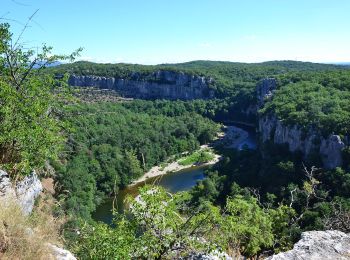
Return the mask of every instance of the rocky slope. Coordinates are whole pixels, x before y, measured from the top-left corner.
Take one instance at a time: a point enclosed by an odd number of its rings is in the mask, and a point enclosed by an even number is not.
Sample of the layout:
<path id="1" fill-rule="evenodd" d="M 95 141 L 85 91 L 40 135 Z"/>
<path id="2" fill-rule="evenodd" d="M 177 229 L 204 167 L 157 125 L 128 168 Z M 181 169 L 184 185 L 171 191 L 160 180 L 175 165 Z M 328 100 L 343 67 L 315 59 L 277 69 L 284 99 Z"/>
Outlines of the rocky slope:
<path id="1" fill-rule="evenodd" d="M 97 87 L 103 89 L 111 89 L 116 91 L 121 95 L 125 97 L 148 99 L 156 99 L 158 98 L 175 100 L 176 99 L 189 100 L 201 98 L 202 99 L 214 97 L 214 91 L 208 87 L 214 81 L 210 78 L 191 75 L 181 72 L 160 70 L 143 77 L 138 73 L 132 73 L 129 78 L 116 78 L 112 77 L 86 76 L 70 75 L 68 82 L 69 86 L 90 87 Z"/>
<path id="2" fill-rule="evenodd" d="M 40 195 L 43 190 L 43 187 L 37 175 L 34 171 L 29 175 L 22 180 L 15 183 L 12 182 L 8 174 L 4 171 L 0 170 L 0 208 L 9 206 L 13 202 L 18 203 L 18 204 L 22 210 L 24 215 L 28 215 L 32 212 L 34 205 L 35 201 Z M 65 260 L 76 260 L 76 258 L 68 251 L 55 245 L 48 243 L 47 244 L 51 252 L 51 256 L 48 256 L 48 259 Z M 29 234 L 33 233 L 29 228 Z"/>
<path id="3" fill-rule="evenodd" d="M 271 141 L 276 144 L 287 144 L 290 152 L 301 152 L 305 158 L 313 154 L 320 155 L 324 167 L 328 169 L 332 169 L 342 165 L 343 161 L 342 155 L 342 151 L 350 142 L 349 138 L 342 138 L 338 135 L 332 134 L 326 137 L 323 137 L 320 132 L 312 128 L 304 129 L 297 125 L 292 126 L 286 125 L 273 114 L 260 116 L 258 126 L 262 142 Z M 259 107 L 263 106 L 265 102 L 272 98 L 274 92 L 277 87 L 276 81 L 273 79 L 266 79 L 257 85 L 257 96 Z"/>
<path id="4" fill-rule="evenodd" d="M 339 231 L 311 231 L 302 233 L 301 240 L 297 242 L 294 246 L 292 250 L 274 255 L 266 259 L 270 260 L 334 260 L 336 259 L 341 260 L 350 259 L 350 235 Z"/>

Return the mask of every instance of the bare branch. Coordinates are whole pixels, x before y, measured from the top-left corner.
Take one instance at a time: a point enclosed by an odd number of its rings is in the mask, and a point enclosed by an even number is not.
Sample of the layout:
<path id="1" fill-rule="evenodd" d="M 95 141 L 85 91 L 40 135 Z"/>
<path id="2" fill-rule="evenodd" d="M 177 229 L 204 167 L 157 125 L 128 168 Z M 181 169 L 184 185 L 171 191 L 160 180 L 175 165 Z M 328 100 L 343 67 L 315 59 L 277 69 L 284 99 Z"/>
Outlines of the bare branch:
<path id="1" fill-rule="evenodd" d="M 19 2 L 15 0 L 11 0 L 12 2 L 18 5 L 24 6 L 28 6 L 26 7 L 31 6 L 29 4 L 25 4 L 21 2 Z"/>
<path id="2" fill-rule="evenodd" d="M 261 203 L 261 197 L 259 189 L 257 188 L 248 187 L 248 190 L 257 198 L 258 202 L 259 205 L 262 206 L 264 205 Z"/>
<path id="3" fill-rule="evenodd" d="M 291 192 L 290 190 L 291 196 L 291 201 L 289 207 L 291 208 L 294 202 L 294 192 L 296 192 L 297 188 L 293 189 Z"/>
<path id="4" fill-rule="evenodd" d="M 13 49 L 16 49 L 18 44 L 20 40 L 23 35 L 23 34 L 29 26 L 29 25 L 33 18 L 39 10 L 38 8 L 28 19 L 24 27 L 16 40 L 14 46 L 13 44 Z"/>

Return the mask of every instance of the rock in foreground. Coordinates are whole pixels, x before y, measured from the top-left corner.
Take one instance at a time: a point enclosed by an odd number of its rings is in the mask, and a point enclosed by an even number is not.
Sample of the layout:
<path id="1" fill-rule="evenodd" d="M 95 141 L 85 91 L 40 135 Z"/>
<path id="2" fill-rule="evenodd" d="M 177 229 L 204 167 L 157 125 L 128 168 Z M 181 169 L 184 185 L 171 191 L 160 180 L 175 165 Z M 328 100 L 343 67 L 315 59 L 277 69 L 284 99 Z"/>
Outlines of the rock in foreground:
<path id="1" fill-rule="evenodd" d="M 346 234 L 342 232 L 338 231 L 311 231 L 302 233 L 301 240 L 297 242 L 292 250 L 274 255 L 266 259 L 273 260 L 321 260 L 333 260 L 337 259 L 341 260 L 350 259 L 350 234 Z"/>
<path id="2" fill-rule="evenodd" d="M 51 244 L 48 245 L 51 249 L 53 257 L 57 260 L 77 260 L 74 255 L 70 252 L 66 250 Z"/>

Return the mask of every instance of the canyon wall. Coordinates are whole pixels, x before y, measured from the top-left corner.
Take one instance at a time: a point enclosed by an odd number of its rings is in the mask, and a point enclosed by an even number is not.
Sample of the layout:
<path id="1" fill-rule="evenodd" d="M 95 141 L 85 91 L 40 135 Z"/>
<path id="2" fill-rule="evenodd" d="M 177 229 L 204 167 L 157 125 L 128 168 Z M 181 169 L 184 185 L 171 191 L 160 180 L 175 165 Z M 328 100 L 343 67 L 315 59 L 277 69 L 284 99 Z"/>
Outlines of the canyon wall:
<path id="1" fill-rule="evenodd" d="M 184 100 L 201 99 L 205 99 L 214 97 L 214 90 L 210 89 L 209 85 L 214 82 L 212 78 L 191 75 L 181 72 L 160 70 L 142 77 L 140 73 L 133 73 L 127 78 L 102 77 L 98 76 L 86 76 L 70 75 L 68 82 L 69 86 L 90 87 L 95 87 L 103 89 L 108 89 L 117 91 L 122 96 L 131 98 L 150 99 L 167 99 L 174 100 L 179 99 Z"/>
<path id="2" fill-rule="evenodd" d="M 326 137 L 322 136 L 319 130 L 310 128 L 306 129 L 296 125 L 287 125 L 277 118 L 275 114 L 259 115 L 258 128 L 262 142 L 271 141 L 276 144 L 287 144 L 290 152 L 301 152 L 305 159 L 312 154 L 318 154 L 322 160 L 324 168 L 332 169 L 343 165 L 342 151 L 349 143 L 349 138 L 343 137 L 342 139 L 339 135 L 331 134 Z M 277 87 L 277 82 L 273 79 L 265 79 L 257 85 L 257 99 L 260 108 L 273 97 L 273 94 Z"/>

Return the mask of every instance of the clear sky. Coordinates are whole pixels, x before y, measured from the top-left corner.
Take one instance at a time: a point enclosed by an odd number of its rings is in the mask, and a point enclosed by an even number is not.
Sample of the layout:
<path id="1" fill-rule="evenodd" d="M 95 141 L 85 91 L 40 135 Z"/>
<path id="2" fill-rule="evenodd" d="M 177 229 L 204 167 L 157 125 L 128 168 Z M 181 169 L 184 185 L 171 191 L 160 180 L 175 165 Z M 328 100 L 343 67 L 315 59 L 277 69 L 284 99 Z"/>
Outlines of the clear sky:
<path id="1" fill-rule="evenodd" d="M 148 64 L 168 63 L 195 60 L 221 60 L 247 62 L 257 62 L 271 60 L 297 60 L 319 62 L 350 62 L 350 0 L 0 0 L 0 17 L 15 20 L 10 22 L 16 36 L 28 17 L 38 9 L 31 26 L 23 36 L 28 45 L 36 46 L 44 42 L 54 47 L 56 53 L 68 53 L 79 47 L 84 47 L 81 59 L 99 62 L 126 62 Z"/>

